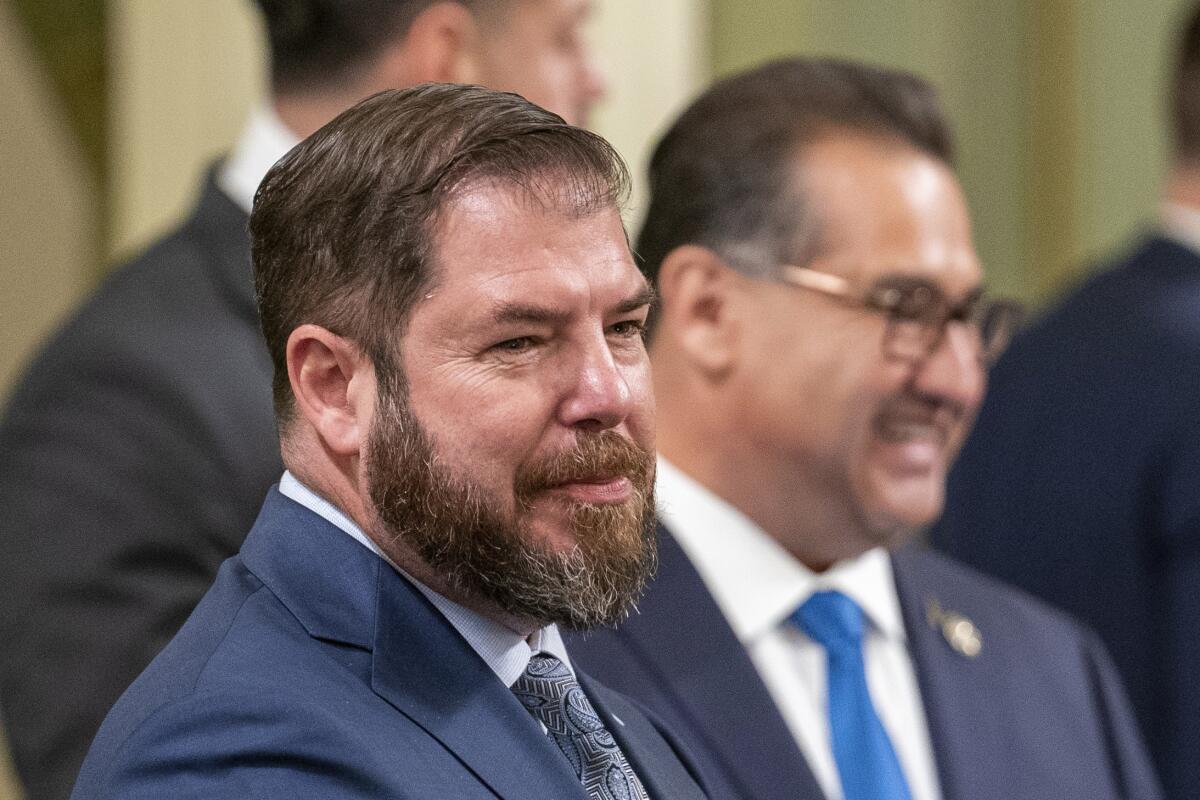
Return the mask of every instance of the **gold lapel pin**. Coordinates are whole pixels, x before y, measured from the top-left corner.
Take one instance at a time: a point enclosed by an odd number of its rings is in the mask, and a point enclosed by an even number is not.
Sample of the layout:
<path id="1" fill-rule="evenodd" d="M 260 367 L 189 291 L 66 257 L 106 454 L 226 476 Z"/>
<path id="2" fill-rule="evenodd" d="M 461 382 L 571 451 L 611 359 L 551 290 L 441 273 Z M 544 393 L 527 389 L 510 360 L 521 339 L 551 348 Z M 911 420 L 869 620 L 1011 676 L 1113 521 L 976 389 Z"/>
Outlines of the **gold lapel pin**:
<path id="1" fill-rule="evenodd" d="M 927 620 L 931 627 L 939 631 L 953 650 L 966 657 L 973 658 L 979 655 L 982 649 L 982 637 L 980 631 L 970 619 L 960 613 L 943 610 L 938 600 L 929 598 L 926 605 Z"/>

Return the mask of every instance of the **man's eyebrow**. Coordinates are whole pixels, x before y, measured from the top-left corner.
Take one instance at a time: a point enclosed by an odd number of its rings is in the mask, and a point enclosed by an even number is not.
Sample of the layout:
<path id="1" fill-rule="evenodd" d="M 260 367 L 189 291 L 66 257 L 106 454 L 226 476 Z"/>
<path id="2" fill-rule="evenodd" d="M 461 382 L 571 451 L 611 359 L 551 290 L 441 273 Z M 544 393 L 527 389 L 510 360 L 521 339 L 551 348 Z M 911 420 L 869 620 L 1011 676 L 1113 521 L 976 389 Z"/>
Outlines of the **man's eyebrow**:
<path id="1" fill-rule="evenodd" d="M 506 301 L 495 304 L 490 315 L 493 323 L 499 324 L 526 323 L 560 325 L 570 321 L 571 311 L 539 305 L 533 303 L 514 301 Z M 634 294 L 617 305 L 614 312 L 619 314 L 628 313 L 649 305 L 653 305 L 657 300 L 657 295 L 652 287 L 645 285 Z"/>
<path id="2" fill-rule="evenodd" d="M 642 287 L 636 294 L 621 302 L 616 309 L 616 313 L 622 314 L 631 312 L 646 306 L 654 307 L 658 301 L 657 292 L 648 284 Z"/>
<path id="3" fill-rule="evenodd" d="M 512 301 L 497 303 L 492 310 L 491 318 L 493 322 L 499 324 L 518 323 L 563 324 L 568 321 L 571 316 L 569 311 L 542 306 L 529 303 Z"/>

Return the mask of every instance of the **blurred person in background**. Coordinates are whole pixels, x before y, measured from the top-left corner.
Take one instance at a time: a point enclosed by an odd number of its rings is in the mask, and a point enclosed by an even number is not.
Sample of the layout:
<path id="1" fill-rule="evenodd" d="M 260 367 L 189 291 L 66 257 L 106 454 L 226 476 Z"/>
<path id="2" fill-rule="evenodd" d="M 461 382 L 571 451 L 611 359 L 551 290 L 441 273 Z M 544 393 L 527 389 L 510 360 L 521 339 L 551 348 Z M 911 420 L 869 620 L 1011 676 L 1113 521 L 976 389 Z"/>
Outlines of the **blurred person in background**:
<path id="1" fill-rule="evenodd" d="M 246 226 L 254 192 L 269 167 L 295 144 L 355 101 L 381 90 L 429 81 L 468 82 L 514 91 L 580 125 L 605 88 L 582 39 L 589 0 L 259 0 L 269 41 L 272 93 L 268 103 L 253 113 L 231 155 L 211 170 L 192 214 L 180 227 L 116 272 L 50 342 L 18 383 L 0 427 L 0 704 L 16 767 L 29 800 L 60 800 L 67 796 L 87 747 L 109 706 L 182 624 L 212 580 L 220 563 L 237 551 L 268 489 L 282 470 L 271 403 L 271 364 L 257 325 Z"/>
<path id="2" fill-rule="evenodd" d="M 1157 229 L 1131 245 L 1130 251 L 1059 301 L 1039 322 L 1021 334 L 993 371 L 990 392 L 975 429 L 949 479 L 946 513 L 931 535 L 935 545 L 951 555 L 1040 596 L 1087 622 L 1104 640 L 1125 683 L 1168 795 L 1179 800 L 1200 797 L 1200 640 L 1193 628 L 1200 615 L 1200 322 L 1200 7 L 1194 8 L 1179 43 L 1170 100 L 1175 150 Z"/>
<path id="3" fill-rule="evenodd" d="M 1160 792 L 1111 663 L 1095 638 L 1065 615 L 908 540 L 941 513 L 945 476 L 984 396 L 986 366 L 1005 343 L 1014 308 L 986 297 L 963 194 L 954 172 L 951 137 L 931 86 L 914 75 L 847 62 L 797 59 L 768 65 L 718 83 L 684 112 L 657 146 L 650 167 L 651 205 L 637 244 L 662 301 L 650 338 L 658 412 L 660 568 L 633 616 L 616 631 L 595 631 L 569 641 L 576 663 L 659 714 L 701 764 L 711 796 L 731 800 L 1146 799 Z"/>

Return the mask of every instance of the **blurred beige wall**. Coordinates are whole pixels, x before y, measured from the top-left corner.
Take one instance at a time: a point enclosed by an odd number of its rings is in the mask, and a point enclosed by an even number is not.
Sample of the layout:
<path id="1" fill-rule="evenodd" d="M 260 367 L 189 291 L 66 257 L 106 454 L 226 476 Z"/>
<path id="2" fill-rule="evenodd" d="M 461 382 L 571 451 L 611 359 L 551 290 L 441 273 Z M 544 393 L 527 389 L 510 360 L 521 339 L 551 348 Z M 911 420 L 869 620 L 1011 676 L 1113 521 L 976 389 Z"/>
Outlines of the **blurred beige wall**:
<path id="1" fill-rule="evenodd" d="M 0 800 L 21 800 L 22 796 L 9 760 L 6 755 L 0 758 Z M 3 732 L 0 730 L 0 747 L 6 754 Z"/>
<path id="2" fill-rule="evenodd" d="M 1125 246 L 1136 232 L 1154 223 L 1160 181 L 1167 161 L 1163 99 L 1182 16 L 1195 0 L 1141 0 L 1135 3 L 1047 2 L 1040 0 L 994 0 L 988 3 L 959 0 L 781 0 L 711 0 L 714 70 L 723 75 L 773 57 L 800 54 L 854 58 L 919 72 L 938 86 L 957 136 L 959 170 L 974 218 L 977 244 L 993 287 L 1039 304 L 1095 267 L 1095 260 Z"/>
<path id="3" fill-rule="evenodd" d="M 110 197 L 108 203 L 112 258 L 118 261 L 143 247 L 183 217 L 195 198 L 206 166 L 234 142 L 247 109 L 262 95 L 265 73 L 258 18 L 249 0 L 206 0 L 202 2 L 163 2 L 159 0 L 109 0 L 107 7 L 110 57 L 109 138 Z"/>
<path id="4" fill-rule="evenodd" d="M 72 141 L 65 116 L 9 6 L 0 4 L 0 132 L 0 175 L 5 189 L 0 194 L 0 269 L 3 285 L 0 297 L 0 402 L 33 349 L 78 299 L 93 261 L 92 245 L 99 199 L 87 167 Z"/>
<path id="5" fill-rule="evenodd" d="M 610 140 L 628 161 L 635 181 L 627 218 L 635 230 L 644 213 L 646 167 L 652 146 L 667 125 L 710 80 L 709 0 L 598 0 L 593 41 L 609 78 L 609 94 L 599 107 L 592 122 L 597 131 Z"/>

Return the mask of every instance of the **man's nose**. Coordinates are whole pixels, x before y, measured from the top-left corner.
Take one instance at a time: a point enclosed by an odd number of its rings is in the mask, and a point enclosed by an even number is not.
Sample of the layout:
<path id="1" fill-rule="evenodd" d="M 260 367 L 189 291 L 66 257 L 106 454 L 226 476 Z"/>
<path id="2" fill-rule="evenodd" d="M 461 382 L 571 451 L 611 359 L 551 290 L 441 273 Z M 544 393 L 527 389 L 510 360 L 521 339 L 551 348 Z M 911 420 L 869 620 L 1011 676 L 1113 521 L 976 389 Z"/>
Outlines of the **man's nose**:
<path id="1" fill-rule="evenodd" d="M 560 407 L 561 422 L 568 427 L 577 427 L 592 432 L 614 428 L 623 422 L 630 414 L 634 398 L 628 379 L 605 342 L 600 346 L 592 346 L 580 355 L 578 367 L 573 373 L 574 380 L 568 387 Z"/>
<path id="2" fill-rule="evenodd" d="M 966 322 L 949 321 L 941 337 L 925 359 L 917 365 L 914 384 L 922 393 L 960 405 L 968 411 L 973 411 L 982 400 L 986 382 L 985 368 L 982 363 L 979 336 Z"/>

